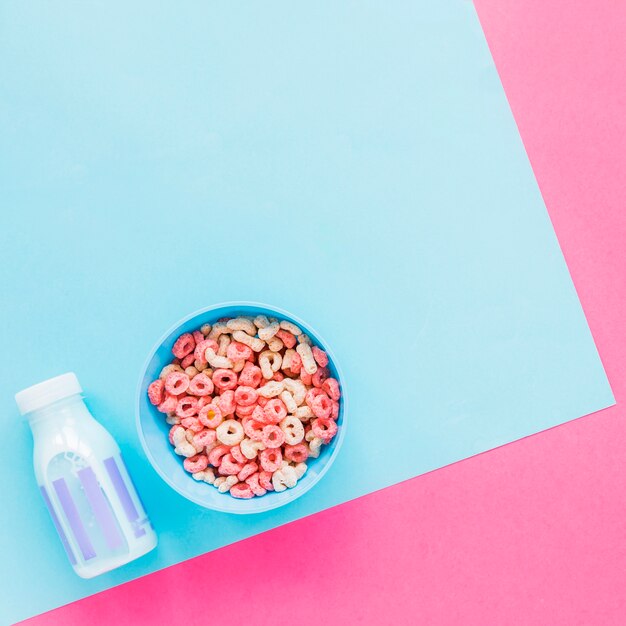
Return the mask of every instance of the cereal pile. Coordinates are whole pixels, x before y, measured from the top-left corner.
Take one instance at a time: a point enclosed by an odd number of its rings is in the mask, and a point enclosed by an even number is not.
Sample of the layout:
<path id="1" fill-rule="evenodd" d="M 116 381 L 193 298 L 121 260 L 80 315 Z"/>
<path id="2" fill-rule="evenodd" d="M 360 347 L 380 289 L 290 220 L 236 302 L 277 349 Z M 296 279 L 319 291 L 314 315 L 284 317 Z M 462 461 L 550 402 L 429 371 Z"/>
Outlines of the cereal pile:
<path id="1" fill-rule="evenodd" d="M 296 324 L 260 315 L 255 317 L 222 318 L 213 325 L 206 324 L 199 330 L 181 335 L 173 346 L 174 359 L 148 387 L 148 397 L 170 424 L 169 440 L 177 454 L 185 457 L 184 468 L 197 480 L 206 482 L 237 498 L 249 498 L 294 487 L 306 471 L 308 457 L 318 458 L 322 445 L 330 442 L 337 432 L 340 392 L 338 381 L 329 376 L 327 356 Z"/>

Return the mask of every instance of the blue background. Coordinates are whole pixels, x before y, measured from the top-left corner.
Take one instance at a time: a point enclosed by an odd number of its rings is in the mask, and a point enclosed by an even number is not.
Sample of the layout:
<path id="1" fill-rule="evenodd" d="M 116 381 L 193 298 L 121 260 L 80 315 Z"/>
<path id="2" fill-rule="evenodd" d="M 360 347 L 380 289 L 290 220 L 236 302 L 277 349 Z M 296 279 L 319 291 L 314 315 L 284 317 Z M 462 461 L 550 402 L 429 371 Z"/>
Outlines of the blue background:
<path id="1" fill-rule="evenodd" d="M 2 294 L 0 343 L 5 361 L 0 386 L 4 423 L 1 454 L 0 612 L 4 622 L 17 620 L 604 407 L 614 401 L 471 3 L 460 0 L 329 2 L 192 2 L 163 5 L 151 2 L 3 2 L 0 6 L 0 267 Z M 209 512 L 183 499 L 161 481 L 142 454 L 134 424 L 133 397 L 141 367 L 155 340 L 177 319 L 208 304 L 230 300 L 254 300 L 277 304 L 310 322 L 333 347 L 350 387 L 350 431 L 335 465 L 319 485 L 292 505 L 251 518 Z M 159 548 L 137 562 L 88 582 L 75 577 L 36 488 L 30 465 L 31 436 L 17 415 L 12 394 L 25 386 L 69 370 L 77 372 L 94 412 L 119 442 L 160 537 Z"/>

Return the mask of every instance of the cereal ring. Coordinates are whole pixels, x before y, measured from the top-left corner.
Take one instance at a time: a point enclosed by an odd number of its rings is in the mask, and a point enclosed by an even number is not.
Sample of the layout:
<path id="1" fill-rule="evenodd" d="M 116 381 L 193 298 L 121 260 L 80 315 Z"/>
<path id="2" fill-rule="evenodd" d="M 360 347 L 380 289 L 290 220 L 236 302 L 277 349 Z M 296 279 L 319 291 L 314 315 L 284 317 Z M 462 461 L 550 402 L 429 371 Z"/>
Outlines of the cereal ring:
<path id="1" fill-rule="evenodd" d="M 336 434 L 338 429 L 336 422 L 330 419 L 318 418 L 312 421 L 312 432 L 325 443 L 329 443 Z"/>
<path id="2" fill-rule="evenodd" d="M 212 328 L 211 324 L 207 323 L 208 324 L 204 324 L 200 329 L 200 331 L 203 335 L 205 337 L 209 334 Z"/>
<path id="3" fill-rule="evenodd" d="M 304 332 L 297 336 L 297 340 L 299 344 L 305 344 L 309 346 L 310 347 L 312 347 L 312 341 L 309 336 L 305 333 Z"/>
<path id="4" fill-rule="evenodd" d="M 205 352 L 205 356 L 210 366 L 217 369 L 233 369 L 234 364 L 231 360 L 224 356 L 221 356 L 215 353 L 215 352 L 212 348 L 208 348 Z"/>
<path id="5" fill-rule="evenodd" d="M 331 419 L 336 420 L 338 419 L 339 415 L 339 403 L 336 401 L 332 401 L 332 404 Z"/>
<path id="6" fill-rule="evenodd" d="M 269 449 L 280 448 L 285 440 L 285 434 L 278 426 L 274 425 L 268 425 L 263 428 L 262 435 L 262 442 L 268 450 Z"/>
<path id="7" fill-rule="evenodd" d="M 164 380 L 167 376 L 167 375 L 173 371 L 178 371 L 182 373 L 183 369 L 179 364 L 171 363 L 163 368 L 160 373 L 159 378 Z"/>
<path id="8" fill-rule="evenodd" d="M 333 401 L 338 401 L 340 397 L 340 390 L 338 381 L 334 378 L 331 377 L 326 379 L 322 384 L 322 388 Z"/>
<path id="9" fill-rule="evenodd" d="M 221 411 L 224 416 L 229 415 L 234 413 L 236 406 L 234 398 L 234 391 L 230 390 L 227 390 L 222 392 L 218 399 L 216 401 Z"/>
<path id="10" fill-rule="evenodd" d="M 194 354 L 192 353 L 183 358 L 180 364 L 183 369 L 185 369 L 193 364 L 195 360 Z"/>
<path id="11" fill-rule="evenodd" d="M 207 363 L 206 353 L 207 349 L 211 349 L 217 353 L 218 348 L 218 344 L 215 340 L 211 339 L 203 339 L 198 343 L 197 342 L 194 352 L 194 359 L 202 363 Z"/>
<path id="12" fill-rule="evenodd" d="M 228 476 L 221 476 L 215 479 L 214 486 L 216 486 L 220 493 L 227 493 L 238 481 L 236 475 L 230 475 Z"/>
<path id="13" fill-rule="evenodd" d="M 217 354 L 222 357 L 226 357 L 227 350 L 232 340 L 231 336 L 227 334 L 219 336 L 218 343 L 219 347 L 218 348 Z"/>
<path id="14" fill-rule="evenodd" d="M 193 331 L 192 335 L 197 345 L 198 343 L 199 342 L 204 340 L 204 336 L 201 331 L 195 330 L 197 331 Z"/>
<path id="15" fill-rule="evenodd" d="M 216 434 L 214 430 L 210 429 L 204 429 L 199 432 L 194 434 L 192 441 L 193 445 L 202 449 L 212 445 L 216 440 Z"/>
<path id="16" fill-rule="evenodd" d="M 309 443 L 309 456 L 313 458 L 318 458 L 320 454 L 321 448 L 323 442 L 321 438 L 317 437 L 312 439 Z"/>
<path id="17" fill-rule="evenodd" d="M 247 459 L 242 452 L 239 444 L 231 447 L 230 452 L 236 462 L 240 463 L 245 464 L 247 463 Z"/>
<path id="18" fill-rule="evenodd" d="M 295 416 L 302 421 L 305 421 L 313 417 L 314 417 L 314 413 L 308 405 L 303 405 L 305 406 L 298 407 L 297 411 L 295 412 Z"/>
<path id="19" fill-rule="evenodd" d="M 253 405 L 247 406 L 237 405 L 236 407 L 235 414 L 238 418 L 242 419 L 248 417 L 252 415 L 257 405 Z"/>
<path id="20" fill-rule="evenodd" d="M 208 335 L 209 339 L 217 340 L 220 335 L 227 333 L 231 333 L 231 329 L 228 328 L 227 324 L 221 321 L 217 321 L 213 326 L 211 330 Z"/>
<path id="21" fill-rule="evenodd" d="M 283 342 L 277 337 L 273 337 L 267 341 L 267 345 L 270 351 L 276 353 L 280 352 L 284 347 Z"/>
<path id="22" fill-rule="evenodd" d="M 169 432 L 168 437 L 170 444 L 175 446 L 179 443 L 183 441 L 185 437 L 185 428 L 179 425 L 174 425 Z"/>
<path id="23" fill-rule="evenodd" d="M 176 341 L 173 346 L 172 351 L 175 357 L 182 359 L 193 351 L 195 347 L 195 341 L 191 333 L 185 333 L 179 337 Z"/>
<path id="24" fill-rule="evenodd" d="M 316 372 L 318 367 L 316 362 L 313 356 L 311 348 L 307 343 L 300 343 L 296 348 L 297 353 L 299 354 L 302 360 L 302 365 L 306 373 L 312 375 Z"/>
<path id="25" fill-rule="evenodd" d="M 235 373 L 228 369 L 219 368 L 213 374 L 212 380 L 216 388 L 217 388 L 221 391 L 234 389 L 237 385 L 238 379 Z"/>
<path id="26" fill-rule="evenodd" d="M 321 388 L 324 381 L 329 377 L 330 373 L 328 367 L 319 367 L 315 374 L 312 375 L 312 383 L 314 387 Z"/>
<path id="27" fill-rule="evenodd" d="M 279 382 L 283 381 L 285 377 L 282 373 L 282 372 L 279 371 L 275 373 L 272 379 L 273 380 Z"/>
<path id="28" fill-rule="evenodd" d="M 330 417 L 332 410 L 332 401 L 325 393 L 315 397 L 312 402 L 311 408 L 316 417 L 325 419 Z"/>
<path id="29" fill-rule="evenodd" d="M 185 440 L 180 442 L 174 449 L 174 452 L 178 455 L 188 458 L 195 456 L 197 453 L 195 448 L 192 444 Z"/>
<path id="30" fill-rule="evenodd" d="M 246 499 L 253 498 L 255 495 L 248 483 L 240 482 L 233 485 L 230 489 L 230 495 L 236 498 L 242 499 Z"/>
<path id="31" fill-rule="evenodd" d="M 190 379 L 197 375 L 200 372 L 193 366 L 188 366 L 184 371 Z"/>
<path id="32" fill-rule="evenodd" d="M 307 390 L 304 384 L 300 380 L 284 379 L 284 385 L 285 389 L 289 391 L 293 396 L 295 402 L 299 407 L 305 401 Z"/>
<path id="33" fill-rule="evenodd" d="M 274 397 L 279 396 L 285 388 L 285 381 L 275 381 L 271 380 L 261 387 L 258 390 L 259 395 L 268 399 Z"/>
<path id="34" fill-rule="evenodd" d="M 288 349 L 293 349 L 296 345 L 297 341 L 295 336 L 287 330 L 281 329 L 274 335 L 282 340 L 284 346 Z"/>
<path id="35" fill-rule="evenodd" d="M 239 360 L 241 361 L 235 361 L 233 364 L 233 369 L 232 367 L 233 372 L 238 373 L 242 371 L 247 361 L 243 360 Z"/>
<path id="36" fill-rule="evenodd" d="M 272 472 L 264 470 L 259 472 L 259 485 L 267 491 L 273 491 L 274 489 L 271 480 L 272 476 Z"/>
<path id="37" fill-rule="evenodd" d="M 173 372 L 169 374 L 165 380 L 165 391 L 174 396 L 179 396 L 189 389 L 189 376 L 180 372 Z"/>
<path id="38" fill-rule="evenodd" d="M 302 330 L 298 326 L 293 323 L 286 320 L 282 320 L 279 325 L 281 329 L 285 330 L 290 333 L 296 337 L 302 333 Z"/>
<path id="39" fill-rule="evenodd" d="M 249 477 L 258 471 L 258 467 L 257 463 L 253 462 L 247 462 L 237 476 L 239 480 L 243 482 Z"/>
<path id="40" fill-rule="evenodd" d="M 292 356 L 290 365 L 290 369 L 292 374 L 297 375 L 301 373 L 302 367 L 302 360 L 300 355 L 294 349 Z"/>
<path id="41" fill-rule="evenodd" d="M 267 472 L 274 472 L 281 467 L 282 459 L 282 455 L 279 448 L 274 449 L 266 449 L 260 452 L 259 456 L 261 468 Z M 264 478 L 260 477 L 261 483 L 262 484 Z"/>
<path id="42" fill-rule="evenodd" d="M 246 362 L 239 376 L 239 383 L 245 386 L 251 387 L 256 389 L 261 383 L 263 379 L 263 376 L 260 368 L 252 363 Z"/>
<path id="43" fill-rule="evenodd" d="M 159 404 L 157 408 L 159 412 L 166 413 L 174 413 L 176 410 L 178 402 L 178 398 L 175 396 L 166 393 L 163 401 Z"/>
<path id="44" fill-rule="evenodd" d="M 282 363 L 282 357 L 278 354 L 269 350 L 265 350 L 259 354 L 258 361 L 262 374 L 265 379 L 270 380 L 279 369 Z"/>
<path id="45" fill-rule="evenodd" d="M 308 446 L 304 443 L 299 443 L 295 445 L 286 445 L 284 449 L 284 457 L 290 461 L 298 463 L 304 463 L 307 459 L 309 455 L 309 450 Z"/>
<path id="46" fill-rule="evenodd" d="M 288 416 L 281 420 L 279 425 L 284 434 L 285 439 L 285 443 L 291 446 L 294 446 L 300 443 L 304 439 L 305 433 L 303 424 L 299 419 L 293 416 Z"/>
<path id="47" fill-rule="evenodd" d="M 233 338 L 237 341 L 242 343 L 248 346 L 255 352 L 259 352 L 263 350 L 265 346 L 265 342 L 257 337 L 253 337 L 241 330 L 238 330 L 233 333 Z"/>
<path id="48" fill-rule="evenodd" d="M 199 371 L 197 372 L 202 372 L 208 368 L 208 362 L 201 362 L 197 360 L 195 360 L 193 366 Z"/>
<path id="49" fill-rule="evenodd" d="M 258 330 L 258 337 L 263 340 L 267 341 L 273 338 L 280 329 L 279 322 L 273 322 Z"/>
<path id="50" fill-rule="evenodd" d="M 272 479 L 272 483 L 276 492 L 280 492 L 285 490 L 288 488 L 293 488 L 297 482 L 297 477 L 295 471 L 291 466 L 288 465 L 274 472 Z"/>
<path id="51" fill-rule="evenodd" d="M 267 403 L 269 400 L 269 398 L 264 397 L 260 395 L 259 396 L 257 403 L 259 406 L 259 407 L 264 408 Z"/>
<path id="52" fill-rule="evenodd" d="M 190 417 L 181 418 L 181 425 L 187 429 L 192 432 L 200 432 L 204 427 L 196 416 L 188 416 Z"/>
<path id="53" fill-rule="evenodd" d="M 193 416 L 197 414 L 197 399 L 192 396 L 186 395 L 179 399 L 177 403 L 176 409 L 176 413 L 179 417 L 184 418 Z"/>
<path id="54" fill-rule="evenodd" d="M 217 403 L 210 403 L 200 409 L 198 417 L 199 421 L 206 427 L 212 429 L 216 429 L 223 421 L 223 413 Z"/>
<path id="55" fill-rule="evenodd" d="M 258 392 L 253 388 L 249 386 L 241 385 L 235 390 L 235 401 L 237 405 L 244 406 L 250 406 L 255 404 L 258 398 Z"/>
<path id="56" fill-rule="evenodd" d="M 225 445 L 218 445 L 209 453 L 208 457 L 209 463 L 215 467 L 219 467 L 223 457 L 230 452 L 230 448 Z"/>
<path id="57" fill-rule="evenodd" d="M 298 407 L 293 395 L 289 391 L 285 390 L 280 394 L 280 398 L 286 406 L 287 412 L 291 413 L 295 413 L 297 411 Z"/>
<path id="58" fill-rule="evenodd" d="M 295 472 L 298 480 L 305 474 L 308 468 L 306 463 L 304 462 L 298 462 L 294 467 Z M 308 454 L 308 450 L 307 448 L 307 452 Z"/>
<path id="59" fill-rule="evenodd" d="M 173 425 L 180 424 L 180 418 L 174 414 L 168 414 L 165 419 L 165 422 L 170 425 Z"/>
<path id="60" fill-rule="evenodd" d="M 159 378 L 150 384 L 147 391 L 149 400 L 152 405 L 157 406 L 163 401 L 164 397 L 164 381 Z"/>
<path id="61" fill-rule="evenodd" d="M 222 456 L 218 471 L 222 475 L 235 475 L 239 473 L 243 469 L 244 465 L 243 463 L 239 463 L 234 459 L 230 453 L 225 454 L 227 455 Z"/>
<path id="62" fill-rule="evenodd" d="M 274 398 L 269 400 L 263 410 L 265 419 L 264 421 L 268 424 L 278 424 L 287 414 L 287 409 L 284 402 L 278 398 Z"/>
<path id="63" fill-rule="evenodd" d="M 322 395 L 326 395 L 322 389 L 316 388 L 311 388 L 306 392 L 305 400 L 307 405 L 312 408 L 312 404 L 314 399 L 318 396 Z"/>
<path id="64" fill-rule="evenodd" d="M 194 456 L 186 458 L 183 462 L 183 466 L 186 471 L 190 473 L 194 473 L 202 471 L 206 469 L 208 465 L 208 457 L 204 454 L 199 454 Z"/>
<path id="65" fill-rule="evenodd" d="M 320 367 L 324 367 L 328 365 L 329 360 L 326 352 L 322 350 L 316 346 L 311 347 L 312 354 L 316 362 Z"/>
<path id="66" fill-rule="evenodd" d="M 214 385 L 211 379 L 203 373 L 199 373 L 190 381 L 188 389 L 189 389 L 189 392 L 197 396 L 207 396 L 211 394 L 214 389 Z"/>
<path id="67" fill-rule="evenodd" d="M 239 443 L 244 437 L 244 430 L 240 422 L 233 419 L 223 421 L 216 429 L 217 437 L 219 441 L 226 445 L 233 446 Z"/>
<path id="68" fill-rule="evenodd" d="M 267 327 L 270 323 L 268 319 L 265 315 L 259 315 L 254 318 L 253 322 L 258 329 L 261 329 Z"/>
<path id="69" fill-rule="evenodd" d="M 256 441 L 248 438 L 244 438 L 240 443 L 239 446 L 241 454 L 247 459 L 250 460 L 256 458 L 259 451 L 265 449 L 265 447 L 261 441 Z"/>
<path id="70" fill-rule="evenodd" d="M 207 467 L 205 470 L 198 472 L 192 474 L 192 478 L 198 481 L 203 481 L 209 484 L 214 484 L 215 480 L 215 474 L 212 468 Z"/>
<path id="71" fill-rule="evenodd" d="M 308 373 L 303 369 L 302 369 L 300 373 L 300 380 L 307 386 L 311 386 L 312 384 L 312 375 Z"/>
<path id="72" fill-rule="evenodd" d="M 262 441 L 262 434 L 265 424 L 257 421 L 251 418 L 248 418 L 243 425 L 243 429 L 245 434 L 252 440 L 257 441 Z"/>
<path id="73" fill-rule="evenodd" d="M 260 479 L 258 471 L 257 473 L 253 474 L 247 478 L 245 482 L 247 483 L 255 496 L 262 496 L 266 494 L 267 490 L 262 487 L 259 482 Z"/>
<path id="74" fill-rule="evenodd" d="M 248 346 L 242 343 L 237 341 L 232 341 L 228 347 L 226 355 L 229 359 L 235 362 L 241 360 L 245 361 L 250 358 L 253 353 L 252 349 Z"/>
<path id="75" fill-rule="evenodd" d="M 237 317 L 239 318 L 232 319 L 227 322 L 227 327 L 232 331 L 242 331 L 246 333 L 251 336 L 257 335 L 257 328 L 251 320 L 244 317 Z"/>

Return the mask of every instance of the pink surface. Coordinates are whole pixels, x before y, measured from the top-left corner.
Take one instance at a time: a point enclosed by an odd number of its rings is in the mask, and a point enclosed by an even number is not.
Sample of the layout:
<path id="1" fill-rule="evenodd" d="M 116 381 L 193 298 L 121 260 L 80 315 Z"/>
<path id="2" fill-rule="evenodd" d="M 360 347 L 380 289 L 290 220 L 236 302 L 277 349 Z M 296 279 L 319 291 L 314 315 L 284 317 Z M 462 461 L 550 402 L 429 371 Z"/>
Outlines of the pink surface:
<path id="1" fill-rule="evenodd" d="M 477 8 L 533 166 L 618 401 L 618 406 L 460 463 L 118 587 L 25 622 L 34 625 L 133 624 L 239 623 L 266 624 L 472 624 L 603 625 L 626 623 L 626 406 L 619 404 L 626 395 L 626 115 L 626 3 L 613 0 L 550 2 L 543 0 L 476 0 Z"/>

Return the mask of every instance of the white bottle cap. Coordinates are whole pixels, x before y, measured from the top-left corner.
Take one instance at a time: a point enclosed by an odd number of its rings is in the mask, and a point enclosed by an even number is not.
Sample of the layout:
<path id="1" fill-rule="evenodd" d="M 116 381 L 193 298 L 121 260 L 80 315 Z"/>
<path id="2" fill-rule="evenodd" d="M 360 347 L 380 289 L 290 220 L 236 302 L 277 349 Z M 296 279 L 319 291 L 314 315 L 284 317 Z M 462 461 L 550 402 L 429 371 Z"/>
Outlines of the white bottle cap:
<path id="1" fill-rule="evenodd" d="M 76 375 L 71 372 L 47 380 L 27 388 L 15 394 L 15 398 L 19 411 L 23 415 L 42 408 L 59 400 L 78 394 L 82 394 L 82 389 Z"/>

